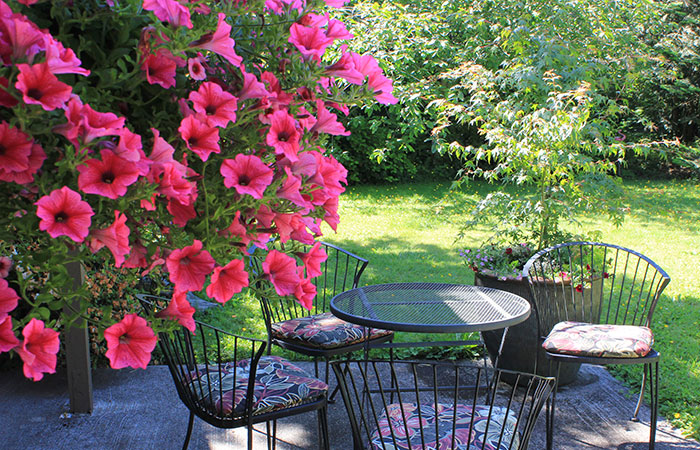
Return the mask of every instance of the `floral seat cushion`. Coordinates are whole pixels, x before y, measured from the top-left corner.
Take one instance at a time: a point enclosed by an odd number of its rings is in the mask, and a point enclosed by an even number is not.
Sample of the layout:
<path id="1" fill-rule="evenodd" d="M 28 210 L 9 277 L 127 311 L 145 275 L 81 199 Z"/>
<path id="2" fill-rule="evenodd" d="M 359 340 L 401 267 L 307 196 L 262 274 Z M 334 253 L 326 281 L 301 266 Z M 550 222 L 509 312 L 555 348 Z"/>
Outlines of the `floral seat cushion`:
<path id="1" fill-rule="evenodd" d="M 437 410 L 434 404 L 420 404 L 420 421 L 417 403 L 390 404 L 379 419 L 379 429 L 372 432 L 370 443 L 370 449 L 410 449 L 439 450 L 451 447 L 455 406 L 437 403 Z M 488 450 L 501 450 L 518 448 L 519 436 L 516 431 L 517 421 L 516 414 L 504 407 L 477 405 L 472 409 L 472 405 L 456 404 L 456 425 L 454 435 L 454 448 L 465 449 L 470 448 Z M 435 425 L 438 421 L 438 435 L 436 435 Z M 422 434 L 420 429 L 422 419 Z"/>
<path id="2" fill-rule="evenodd" d="M 579 356 L 596 357 L 606 357 L 633 358 L 644 357 L 651 351 L 654 340 L 652 332 L 649 328 L 640 326 L 622 325 L 592 324 L 576 322 L 559 322 L 552 330 L 543 344 L 544 349 L 551 353 L 555 353 Z"/>
<path id="3" fill-rule="evenodd" d="M 304 370 L 282 358 L 274 356 L 263 356 L 260 360 L 256 371 L 253 400 L 253 415 L 279 410 L 314 401 L 326 395 L 328 388 L 327 384 L 308 375 Z M 250 371 L 250 359 L 222 364 L 220 372 L 218 366 L 203 367 L 190 374 L 189 386 L 196 396 L 198 401 L 203 402 L 206 408 L 222 416 L 239 416 L 244 413 L 249 400 L 246 396 Z"/>
<path id="4" fill-rule="evenodd" d="M 366 336 L 366 327 L 350 323 L 338 318 L 329 312 L 323 313 L 275 323 L 271 324 L 271 334 L 274 339 L 282 340 L 315 348 L 326 349 L 336 348 L 362 342 L 368 339 L 374 339 L 392 334 L 393 331 L 371 328 Z"/>

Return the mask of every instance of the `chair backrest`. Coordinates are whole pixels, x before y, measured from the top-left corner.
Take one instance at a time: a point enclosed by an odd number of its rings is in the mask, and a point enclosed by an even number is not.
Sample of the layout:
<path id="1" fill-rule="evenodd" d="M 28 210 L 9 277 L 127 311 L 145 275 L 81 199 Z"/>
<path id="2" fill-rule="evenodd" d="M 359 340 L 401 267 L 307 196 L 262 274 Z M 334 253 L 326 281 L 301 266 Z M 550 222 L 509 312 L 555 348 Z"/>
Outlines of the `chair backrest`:
<path id="1" fill-rule="evenodd" d="M 266 341 L 241 336 L 229 333 L 204 323 L 197 321 L 194 334 L 182 326 L 170 333 L 159 333 L 159 347 L 172 375 L 179 397 L 188 409 L 207 422 L 216 426 L 232 427 L 247 424 L 252 415 L 253 401 L 243 401 L 240 394 L 245 393 L 244 399 L 252 399 L 255 376 L 259 360 L 263 355 L 266 345 Z M 154 312 L 163 308 L 168 299 L 140 294 L 137 297 L 145 310 Z M 233 385 L 241 388 L 232 389 Z"/>
<path id="2" fill-rule="evenodd" d="M 554 379 L 513 372 L 516 383 L 509 385 L 500 381 L 501 375 L 506 371 L 489 369 L 466 362 L 439 361 L 338 360 L 331 363 L 338 380 L 350 421 L 355 449 L 441 448 L 500 449 L 526 449 L 537 418 L 554 387 Z"/>
<path id="3" fill-rule="evenodd" d="M 260 300 L 268 331 L 271 323 L 317 314 L 329 311 L 330 300 L 336 295 L 344 291 L 357 287 L 361 276 L 368 264 L 367 260 L 332 244 L 321 242 L 321 247 L 328 256 L 327 260 L 321 265 L 322 275 L 311 280 L 316 287 L 317 293 L 312 310 L 307 310 L 296 302 L 286 300 L 262 298 Z M 310 249 L 305 247 L 304 252 Z"/>
<path id="4" fill-rule="evenodd" d="M 546 335 L 557 322 L 572 321 L 601 324 L 639 325 L 650 326 L 657 301 L 670 280 L 666 272 L 649 258 L 633 250 L 609 244 L 593 242 L 569 242 L 545 249 L 534 255 L 525 265 L 523 275 L 528 281 L 534 305 L 534 311 L 537 316 L 540 336 Z"/>

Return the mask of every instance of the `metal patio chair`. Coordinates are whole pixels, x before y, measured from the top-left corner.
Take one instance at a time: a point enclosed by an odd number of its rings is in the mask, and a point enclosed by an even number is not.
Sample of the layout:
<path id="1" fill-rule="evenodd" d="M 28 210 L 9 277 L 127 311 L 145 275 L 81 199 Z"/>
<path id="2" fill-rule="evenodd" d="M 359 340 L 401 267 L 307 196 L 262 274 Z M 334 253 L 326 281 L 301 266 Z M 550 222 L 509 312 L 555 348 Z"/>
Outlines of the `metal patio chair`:
<path id="1" fill-rule="evenodd" d="M 171 333 L 160 333 L 158 343 L 170 371 L 179 396 L 190 412 L 183 450 L 188 448 L 195 416 L 218 428 L 229 428 L 248 427 L 248 450 L 252 449 L 254 424 L 267 422 L 267 449 L 276 447 L 276 419 L 311 411 L 317 411 L 319 442 L 319 448 L 329 449 L 326 409 L 328 385 L 322 381 L 312 377 L 299 367 L 280 357 L 264 355 L 267 343 L 263 340 L 255 339 L 232 334 L 196 320 L 196 329 L 194 334 L 183 327 Z M 138 297 L 145 310 L 154 311 L 154 301 L 161 307 L 169 300 L 139 293 Z M 273 424 L 270 434 L 270 420 Z"/>
<path id="2" fill-rule="evenodd" d="M 555 386 L 555 378 L 486 368 L 467 362 L 437 361 L 338 360 L 331 363 L 340 385 L 341 392 L 349 418 L 355 449 L 387 450 L 420 449 L 427 450 L 467 448 L 477 450 L 526 450 L 539 414 Z M 511 385 L 501 382 L 501 376 L 506 373 L 514 377 L 516 383 Z"/>
<path id="3" fill-rule="evenodd" d="M 283 299 L 260 298 L 264 319 L 268 334 L 268 345 L 274 344 L 286 349 L 314 358 L 315 376 L 319 376 L 318 359 L 323 358 L 326 363 L 324 380 L 329 383 L 329 361 L 332 356 L 366 349 L 367 339 L 373 343 L 382 343 L 393 339 L 393 332 L 388 330 L 370 329 L 341 320 L 329 312 L 330 300 L 339 293 L 357 287 L 362 274 L 369 261 L 332 244 L 321 242 L 321 246 L 329 256 L 322 266 L 322 276 L 311 279 L 317 289 L 317 293 L 312 310 L 307 310 L 297 303 Z"/>
<path id="4" fill-rule="evenodd" d="M 557 376 L 562 363 L 586 363 L 602 365 L 623 364 L 642 364 L 644 368 L 640 394 L 632 419 L 636 421 L 643 398 L 645 387 L 649 384 L 651 407 L 649 448 L 654 449 L 658 403 L 658 363 L 660 355 L 653 347 L 653 335 L 650 328 L 654 311 L 659 297 L 670 281 L 667 273 L 649 258 L 635 251 L 614 245 L 594 242 L 569 242 L 537 252 L 525 265 L 523 275 L 528 280 L 538 324 L 538 332 L 547 356 L 554 363 Z M 547 448 L 552 449 L 556 392 L 547 410 Z"/>

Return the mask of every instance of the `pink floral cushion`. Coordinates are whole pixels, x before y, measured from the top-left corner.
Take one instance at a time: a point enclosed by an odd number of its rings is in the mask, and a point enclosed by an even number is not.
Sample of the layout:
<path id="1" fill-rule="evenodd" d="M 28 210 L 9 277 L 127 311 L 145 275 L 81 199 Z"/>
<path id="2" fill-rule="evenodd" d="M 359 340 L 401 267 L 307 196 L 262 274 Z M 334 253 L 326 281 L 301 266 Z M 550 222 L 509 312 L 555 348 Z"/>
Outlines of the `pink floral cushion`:
<path id="1" fill-rule="evenodd" d="M 392 331 L 372 328 L 367 336 L 365 327 L 347 322 L 339 318 L 329 312 L 273 323 L 271 327 L 272 338 L 316 348 L 336 348 L 362 342 L 368 339 L 374 339 L 392 334 Z"/>
<path id="2" fill-rule="evenodd" d="M 648 327 L 625 325 L 610 325 L 604 324 L 598 325 L 575 322 L 559 322 L 551 331 L 543 344 L 544 349 L 551 353 L 565 354 L 579 356 L 600 357 L 636 358 L 645 356 L 651 351 L 654 341 L 652 332 Z"/>
<path id="3" fill-rule="evenodd" d="M 255 377 L 252 411 L 254 415 L 278 410 L 317 400 L 327 393 L 328 387 L 324 382 L 310 376 L 302 369 L 285 359 L 275 356 L 263 356 L 259 361 Z M 201 402 L 209 410 L 220 416 L 241 416 L 244 412 L 250 400 L 246 396 L 250 371 L 250 359 L 229 362 L 222 365 L 221 370 L 216 366 L 203 367 L 190 374 L 189 387 L 196 397 L 196 401 Z"/>
<path id="4" fill-rule="evenodd" d="M 379 419 L 379 428 L 371 434 L 370 449 L 412 449 L 439 450 L 451 448 L 453 424 L 455 409 L 454 405 L 437 404 L 437 410 L 434 404 L 420 404 L 420 419 L 418 413 L 419 404 L 414 403 L 390 404 Z M 473 410 L 472 405 L 456 404 L 456 425 L 454 435 L 454 448 L 459 449 L 502 450 L 519 448 L 519 437 L 516 431 L 517 415 L 505 407 L 476 405 Z M 437 435 L 435 426 L 436 420 L 438 424 Z"/>

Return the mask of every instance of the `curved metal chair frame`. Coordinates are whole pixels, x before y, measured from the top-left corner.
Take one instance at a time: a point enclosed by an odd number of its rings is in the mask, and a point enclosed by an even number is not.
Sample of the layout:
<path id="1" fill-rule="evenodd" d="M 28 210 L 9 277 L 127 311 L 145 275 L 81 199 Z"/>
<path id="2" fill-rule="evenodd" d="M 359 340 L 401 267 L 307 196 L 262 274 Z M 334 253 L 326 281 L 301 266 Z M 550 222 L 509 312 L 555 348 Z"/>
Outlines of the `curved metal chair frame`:
<path id="1" fill-rule="evenodd" d="M 222 384 L 223 367 L 227 363 L 249 359 L 249 368 L 245 399 L 253 399 L 257 368 L 268 344 L 263 340 L 245 337 L 230 333 L 196 320 L 196 329 L 194 334 L 183 327 L 171 333 L 159 333 L 159 345 L 174 381 L 179 397 L 190 412 L 183 450 L 187 449 L 192 433 L 195 416 L 216 427 L 229 429 L 246 426 L 248 434 L 248 449 L 252 450 L 254 424 L 267 422 L 267 449 L 276 447 L 276 419 L 316 410 L 318 422 L 319 446 L 324 449 L 329 449 L 327 421 L 327 394 L 313 401 L 258 414 L 253 411 L 254 401 L 245 401 L 246 407 L 243 412 L 228 413 L 222 410 L 224 391 L 216 387 Z M 164 307 L 168 299 L 138 293 L 138 298 L 145 310 L 156 311 Z M 235 386 L 239 370 L 234 370 L 232 386 Z M 273 421 L 272 434 L 270 434 L 270 421 Z M 221 354 L 225 344 L 227 355 Z M 209 396 L 210 400 L 202 399 Z"/>
<path id="2" fill-rule="evenodd" d="M 366 349 L 368 345 L 365 341 L 333 348 L 320 348 L 308 346 L 298 343 L 274 338 L 271 324 L 329 312 L 330 301 L 335 295 L 358 286 L 359 280 L 368 264 L 368 260 L 358 256 L 333 244 L 321 242 L 322 247 L 328 255 L 328 259 L 322 264 L 323 275 L 312 280 L 317 289 L 317 295 L 311 310 L 307 310 L 297 303 L 284 300 L 271 300 L 267 298 L 260 298 L 261 305 L 268 336 L 268 353 L 272 344 L 314 358 L 315 374 L 318 378 L 318 358 L 323 358 L 326 364 L 324 381 L 328 384 L 329 376 L 329 361 L 332 356 Z M 393 338 L 393 334 L 371 339 L 371 343 L 380 343 L 389 341 Z"/>
<path id="3" fill-rule="evenodd" d="M 650 327 L 656 305 L 661 294 L 670 281 L 668 274 L 649 258 L 635 251 L 619 246 L 596 242 L 570 242 L 544 249 L 531 257 L 524 267 L 523 276 L 528 280 L 538 325 L 538 335 L 543 343 L 555 324 L 564 321 L 570 321 L 594 324 L 629 325 Z M 643 398 L 645 387 L 648 382 L 651 400 L 650 434 L 649 448 L 654 449 L 658 404 L 658 365 L 660 354 L 653 348 L 645 357 L 604 357 L 578 356 L 546 352 L 547 357 L 555 363 L 557 378 L 561 363 L 585 363 L 601 365 L 644 364 L 641 389 L 632 420 L 636 420 Z M 547 448 L 552 449 L 553 438 L 555 391 L 547 413 Z M 577 279 L 562 281 L 561 271 L 580 275 Z"/>
<path id="4" fill-rule="evenodd" d="M 487 368 L 467 362 L 441 361 L 335 360 L 331 365 L 338 379 L 352 430 L 354 449 L 444 448 L 497 449 L 527 449 L 537 419 L 555 386 L 555 378 Z M 506 373 L 514 377 L 515 383 L 511 385 L 501 382 L 501 375 Z"/>

